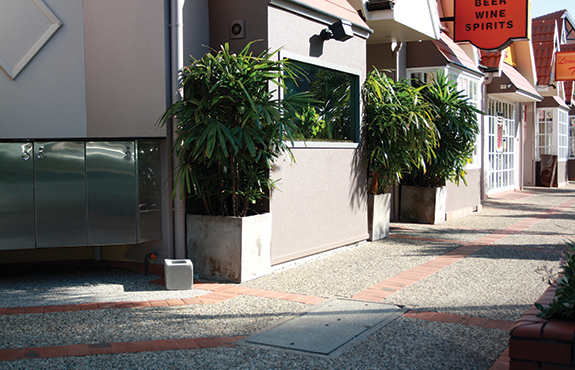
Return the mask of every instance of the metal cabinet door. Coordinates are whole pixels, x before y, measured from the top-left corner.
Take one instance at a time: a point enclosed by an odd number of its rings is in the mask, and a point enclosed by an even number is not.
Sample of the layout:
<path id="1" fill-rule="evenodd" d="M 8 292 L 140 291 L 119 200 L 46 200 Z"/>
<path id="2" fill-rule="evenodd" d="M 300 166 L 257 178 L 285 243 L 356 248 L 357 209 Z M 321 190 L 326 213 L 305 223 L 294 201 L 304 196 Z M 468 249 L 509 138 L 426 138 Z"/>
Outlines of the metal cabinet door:
<path id="1" fill-rule="evenodd" d="M 86 197 L 85 158 L 84 142 L 34 142 L 34 162 L 36 206 L 36 232 L 38 248 L 87 245 Z"/>
<path id="2" fill-rule="evenodd" d="M 138 155 L 137 159 L 138 173 L 138 197 L 139 202 L 138 243 L 162 239 L 161 190 L 161 172 L 160 141 L 151 139 L 153 140 L 138 140 Z"/>
<path id="3" fill-rule="evenodd" d="M 86 142 L 86 167 L 88 211 L 88 245 L 97 245 L 130 244 L 136 243 L 137 227 L 137 213 L 135 147 L 135 141 L 119 141 L 117 142 Z"/>
<path id="4" fill-rule="evenodd" d="M 25 249 L 35 249 L 34 193 L 34 168 L 32 148 L 32 143 L 12 143 L 0 143 L 0 250 Z"/>

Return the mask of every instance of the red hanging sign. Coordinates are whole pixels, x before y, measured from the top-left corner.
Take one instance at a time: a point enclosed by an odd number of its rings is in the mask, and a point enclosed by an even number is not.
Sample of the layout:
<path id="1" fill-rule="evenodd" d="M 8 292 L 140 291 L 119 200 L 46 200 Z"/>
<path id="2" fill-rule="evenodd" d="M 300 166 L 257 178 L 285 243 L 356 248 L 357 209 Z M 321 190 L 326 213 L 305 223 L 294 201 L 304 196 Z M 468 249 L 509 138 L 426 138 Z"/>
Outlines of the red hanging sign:
<path id="1" fill-rule="evenodd" d="M 555 81 L 575 81 L 575 52 L 571 51 L 566 52 L 556 52 L 555 77 Z"/>
<path id="2" fill-rule="evenodd" d="M 469 42 L 481 49 L 495 51 L 505 49 L 513 40 L 529 40 L 529 13 L 530 5 L 529 0 L 454 0 L 454 42 Z"/>

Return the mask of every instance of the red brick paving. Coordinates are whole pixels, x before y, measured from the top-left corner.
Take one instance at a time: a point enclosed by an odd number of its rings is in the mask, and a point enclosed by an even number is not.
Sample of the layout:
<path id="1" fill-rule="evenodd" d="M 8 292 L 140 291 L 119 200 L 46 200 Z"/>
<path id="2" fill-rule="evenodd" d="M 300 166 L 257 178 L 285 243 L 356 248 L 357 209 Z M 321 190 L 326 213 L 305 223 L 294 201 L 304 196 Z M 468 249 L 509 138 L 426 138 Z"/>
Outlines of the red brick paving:
<path id="1" fill-rule="evenodd" d="M 20 359 L 43 358 L 48 358 L 93 355 L 97 354 L 124 353 L 186 349 L 226 347 L 234 346 L 237 341 L 246 338 L 245 336 L 237 336 L 235 337 L 193 338 L 169 339 L 149 341 L 126 342 L 83 344 L 79 344 L 64 346 L 57 346 L 26 348 L 0 349 L 0 361 L 10 361 Z"/>
<path id="2" fill-rule="evenodd" d="M 469 326 L 474 326 L 491 329 L 497 329 L 509 331 L 516 325 L 515 321 L 494 320 L 492 319 L 478 317 L 445 313 L 440 313 L 429 311 L 410 310 L 402 316 L 406 318 L 440 322 L 464 325 Z"/>

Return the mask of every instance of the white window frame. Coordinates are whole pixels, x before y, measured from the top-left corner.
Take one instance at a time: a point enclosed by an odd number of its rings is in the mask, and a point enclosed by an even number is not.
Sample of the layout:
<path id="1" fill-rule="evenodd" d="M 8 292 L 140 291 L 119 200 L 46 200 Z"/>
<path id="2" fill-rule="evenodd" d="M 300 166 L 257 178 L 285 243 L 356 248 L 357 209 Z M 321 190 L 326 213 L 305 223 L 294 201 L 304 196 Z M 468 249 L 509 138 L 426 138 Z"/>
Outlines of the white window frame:
<path id="1" fill-rule="evenodd" d="M 566 161 L 569 157 L 569 139 L 570 133 L 568 112 L 564 109 L 560 108 L 537 108 L 537 120 L 536 131 L 537 139 L 536 143 L 537 147 L 537 160 L 540 161 L 543 154 L 557 156 L 558 161 Z"/>
<path id="2" fill-rule="evenodd" d="M 558 160 L 566 161 L 569 156 L 569 125 L 568 112 L 563 110 L 559 109 L 558 114 Z"/>
<path id="3" fill-rule="evenodd" d="M 517 131 L 518 127 L 517 118 L 517 103 L 496 97 L 489 97 L 487 106 L 486 133 L 487 146 L 486 150 L 487 178 L 486 184 L 488 189 L 488 194 L 508 190 L 512 190 L 518 188 L 519 178 L 518 180 L 519 168 L 517 146 Z M 498 129 L 501 128 L 502 136 L 502 146 L 498 148 Z"/>

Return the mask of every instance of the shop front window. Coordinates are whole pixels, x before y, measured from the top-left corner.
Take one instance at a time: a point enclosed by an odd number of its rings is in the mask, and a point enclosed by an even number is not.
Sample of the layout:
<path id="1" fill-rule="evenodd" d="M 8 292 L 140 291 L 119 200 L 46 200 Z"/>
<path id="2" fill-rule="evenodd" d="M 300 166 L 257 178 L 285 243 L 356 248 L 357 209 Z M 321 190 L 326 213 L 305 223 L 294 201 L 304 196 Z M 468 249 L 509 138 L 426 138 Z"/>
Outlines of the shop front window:
<path id="1" fill-rule="evenodd" d="M 358 117 L 359 107 L 359 76 L 332 69 L 296 61 L 292 61 L 298 71 L 299 77 L 294 81 L 288 81 L 284 94 L 287 97 L 297 93 L 308 92 L 318 102 L 299 109 L 297 124 L 298 129 L 294 136 L 294 140 L 331 141 L 351 142 L 358 141 L 359 121 Z"/>

